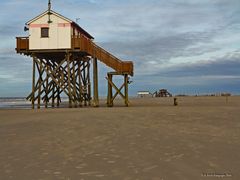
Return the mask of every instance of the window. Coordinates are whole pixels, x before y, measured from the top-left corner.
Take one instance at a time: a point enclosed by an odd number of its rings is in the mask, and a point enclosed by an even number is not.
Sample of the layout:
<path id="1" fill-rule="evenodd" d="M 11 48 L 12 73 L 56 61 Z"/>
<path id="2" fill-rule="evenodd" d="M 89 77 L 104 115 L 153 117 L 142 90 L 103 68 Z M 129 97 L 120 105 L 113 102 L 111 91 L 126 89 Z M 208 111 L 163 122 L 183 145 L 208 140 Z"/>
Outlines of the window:
<path id="1" fill-rule="evenodd" d="M 41 37 L 44 38 L 48 38 L 49 36 L 49 28 L 41 28 Z"/>

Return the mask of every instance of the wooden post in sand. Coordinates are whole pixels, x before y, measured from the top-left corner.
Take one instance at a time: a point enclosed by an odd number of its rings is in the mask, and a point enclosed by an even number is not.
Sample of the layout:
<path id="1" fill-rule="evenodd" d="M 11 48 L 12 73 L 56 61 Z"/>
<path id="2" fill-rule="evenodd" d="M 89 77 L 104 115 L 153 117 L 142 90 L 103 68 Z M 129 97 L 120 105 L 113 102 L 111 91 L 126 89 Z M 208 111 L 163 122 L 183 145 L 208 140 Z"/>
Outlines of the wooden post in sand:
<path id="1" fill-rule="evenodd" d="M 125 105 L 128 106 L 129 106 L 128 95 L 128 74 L 124 74 L 124 79 L 125 93 L 124 91 L 125 95 Z"/>
<path id="2" fill-rule="evenodd" d="M 72 99 L 71 86 L 71 82 L 70 77 L 71 79 L 70 64 L 70 54 L 68 51 L 66 55 L 67 57 L 66 56 L 67 60 L 67 74 L 68 72 L 67 76 L 68 82 L 67 81 L 68 85 L 68 89 L 69 101 L 69 108 L 72 108 Z"/>
<path id="3" fill-rule="evenodd" d="M 108 90 L 107 99 L 107 103 L 108 107 L 112 107 L 113 106 L 112 97 L 112 86 L 110 82 L 112 82 L 112 74 L 109 73 L 107 74 L 108 78 L 107 76 L 108 84 Z"/>
<path id="4" fill-rule="evenodd" d="M 32 79 L 32 98 L 31 96 L 32 100 L 31 98 L 32 104 L 32 109 L 34 109 L 35 95 L 35 58 L 37 57 L 33 56 L 33 64 Z"/>
<path id="5" fill-rule="evenodd" d="M 47 73 L 46 76 L 46 87 L 45 92 L 46 90 L 45 103 L 45 108 L 48 108 L 48 100 L 49 102 L 48 98 L 47 93 L 48 95 L 49 85 L 49 77 Z M 48 70 L 49 66 L 47 64 L 46 68 L 48 72 Z"/>
<path id="6" fill-rule="evenodd" d="M 93 82 L 94 94 L 94 98 L 93 96 L 94 100 L 94 107 L 98 107 L 99 106 L 99 102 L 98 87 L 98 71 L 97 58 L 93 58 Z"/>
<path id="7" fill-rule="evenodd" d="M 177 106 L 178 104 L 177 98 L 175 96 L 174 101 L 174 106 Z"/>

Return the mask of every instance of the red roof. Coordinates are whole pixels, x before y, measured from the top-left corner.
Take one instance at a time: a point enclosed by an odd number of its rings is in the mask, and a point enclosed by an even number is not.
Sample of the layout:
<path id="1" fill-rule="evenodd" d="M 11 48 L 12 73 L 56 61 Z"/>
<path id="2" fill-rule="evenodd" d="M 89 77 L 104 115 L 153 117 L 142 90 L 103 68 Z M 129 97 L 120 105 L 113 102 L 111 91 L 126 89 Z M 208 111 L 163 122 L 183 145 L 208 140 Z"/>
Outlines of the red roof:
<path id="1" fill-rule="evenodd" d="M 86 31 L 82 28 L 76 23 L 73 21 L 72 24 L 72 25 L 79 30 L 77 31 L 81 31 L 79 32 L 83 34 L 90 39 L 94 39 L 94 37 L 92 36 Z"/>

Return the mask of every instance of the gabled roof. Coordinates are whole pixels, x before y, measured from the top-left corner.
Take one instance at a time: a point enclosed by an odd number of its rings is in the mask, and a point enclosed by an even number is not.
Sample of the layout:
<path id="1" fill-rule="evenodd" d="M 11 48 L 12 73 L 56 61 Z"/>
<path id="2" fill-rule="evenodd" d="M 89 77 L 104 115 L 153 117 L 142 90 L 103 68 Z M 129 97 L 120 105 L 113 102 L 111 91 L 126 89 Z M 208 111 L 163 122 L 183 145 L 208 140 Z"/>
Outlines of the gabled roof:
<path id="1" fill-rule="evenodd" d="M 28 25 L 35 21 L 39 19 L 47 14 L 48 14 L 48 10 L 44 12 L 32 19 L 27 22 L 26 21 L 26 25 Z M 52 10 L 50 10 L 50 13 L 55 15 L 58 16 L 58 17 L 63 19 L 69 22 L 70 23 L 74 22 L 73 21 L 67 18 L 56 12 Z"/>
<path id="2" fill-rule="evenodd" d="M 94 39 L 94 37 L 92 36 L 86 31 L 82 28 L 75 22 L 70 19 L 65 17 L 66 16 L 63 16 L 60 14 L 52 10 L 50 10 L 50 13 L 55 15 L 60 18 L 65 20 L 70 23 L 75 27 L 81 32 L 89 38 L 92 39 Z M 48 10 L 44 12 L 32 19 L 25 23 L 27 25 L 28 25 L 44 16 L 47 14 L 48 14 Z"/>

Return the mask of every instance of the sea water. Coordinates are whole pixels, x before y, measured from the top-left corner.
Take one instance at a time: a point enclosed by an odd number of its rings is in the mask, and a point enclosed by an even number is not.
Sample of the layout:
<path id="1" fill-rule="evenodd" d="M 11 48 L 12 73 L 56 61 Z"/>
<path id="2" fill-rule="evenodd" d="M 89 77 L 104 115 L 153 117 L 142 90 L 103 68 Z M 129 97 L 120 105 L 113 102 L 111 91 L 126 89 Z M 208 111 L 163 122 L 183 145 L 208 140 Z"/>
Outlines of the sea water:
<path id="1" fill-rule="evenodd" d="M 31 108 L 31 102 L 26 100 L 26 98 L 20 97 L 0 97 L 0 109 L 26 109 Z"/>
<path id="2" fill-rule="evenodd" d="M 31 109 L 32 107 L 31 102 L 27 100 L 23 97 L 0 97 L 0 109 Z M 61 97 L 61 102 L 60 107 L 66 107 L 68 106 L 67 101 L 68 103 L 68 98 L 66 97 Z M 45 105 L 42 101 L 41 104 L 41 108 L 45 107 Z M 51 107 L 51 100 L 49 103 L 49 107 Z M 35 103 L 35 107 L 37 107 L 36 102 Z"/>

